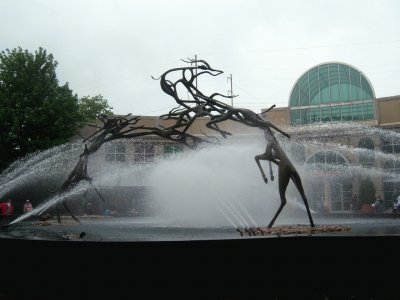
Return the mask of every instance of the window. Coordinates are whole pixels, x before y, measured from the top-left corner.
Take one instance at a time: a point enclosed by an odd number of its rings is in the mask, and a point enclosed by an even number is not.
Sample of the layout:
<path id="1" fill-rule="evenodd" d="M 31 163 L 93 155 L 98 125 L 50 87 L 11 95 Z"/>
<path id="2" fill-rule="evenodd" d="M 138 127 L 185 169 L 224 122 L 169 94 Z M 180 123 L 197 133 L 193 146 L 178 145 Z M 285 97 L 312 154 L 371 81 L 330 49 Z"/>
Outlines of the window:
<path id="1" fill-rule="evenodd" d="M 381 142 L 382 146 L 382 151 L 386 153 L 393 154 L 399 154 L 400 152 L 400 138 L 395 136 L 392 136 L 388 134 L 387 136 L 383 137 Z"/>
<path id="2" fill-rule="evenodd" d="M 330 90 L 331 102 L 339 102 L 340 100 L 340 95 L 339 78 L 338 65 L 336 64 L 330 64 L 329 67 L 330 88 Z"/>
<path id="3" fill-rule="evenodd" d="M 368 138 L 363 138 L 359 141 L 358 148 L 365 149 L 365 151 L 362 151 L 359 156 L 359 161 L 362 166 L 366 167 L 370 167 L 374 166 L 375 161 L 374 144 L 372 140 L 373 139 L 366 137 Z"/>
<path id="4" fill-rule="evenodd" d="M 347 102 L 350 100 L 349 91 L 350 93 L 350 88 L 349 83 L 350 85 L 349 71 L 349 67 L 344 65 L 339 65 L 340 88 L 340 94 L 341 102 Z"/>
<path id="5" fill-rule="evenodd" d="M 387 173 L 386 177 L 390 179 L 391 177 L 395 178 L 400 176 L 400 162 L 395 160 L 387 160 L 384 164 L 384 168 L 386 175 Z"/>
<path id="6" fill-rule="evenodd" d="M 331 107 L 331 111 L 332 121 L 340 121 L 341 119 L 341 108 L 338 104 L 337 106 L 333 106 Z"/>
<path id="7" fill-rule="evenodd" d="M 312 108 L 310 109 L 310 113 L 311 123 L 319 123 L 321 120 L 321 111 L 319 107 L 317 108 Z"/>
<path id="8" fill-rule="evenodd" d="M 347 121 L 351 121 L 352 119 L 352 112 L 351 105 L 345 105 L 341 107 L 342 116 L 342 120 Z"/>
<path id="9" fill-rule="evenodd" d="M 310 104 L 309 101 L 310 96 L 309 91 L 309 87 L 308 76 L 304 76 L 300 81 L 299 83 L 300 97 L 300 104 L 301 106 L 305 106 Z"/>
<path id="10" fill-rule="evenodd" d="M 299 106 L 299 87 L 297 83 L 293 89 L 291 96 L 291 98 L 290 102 L 291 106 Z"/>
<path id="11" fill-rule="evenodd" d="M 304 163 L 305 161 L 306 156 L 305 153 L 305 148 L 302 144 L 294 142 L 294 143 L 291 144 L 291 148 L 290 149 L 291 155 L 297 162 Z"/>
<path id="12" fill-rule="evenodd" d="M 307 163 L 312 164 L 319 167 L 321 170 L 326 171 L 331 171 L 336 169 L 340 166 L 345 165 L 347 164 L 344 158 L 339 154 L 335 152 L 331 151 L 321 151 L 319 152 L 318 152 L 308 159 Z"/>
<path id="13" fill-rule="evenodd" d="M 125 162 L 125 157 L 126 147 L 124 143 L 120 142 L 112 142 L 114 143 L 110 143 L 106 144 L 106 161 L 115 163 L 120 162 Z"/>
<path id="14" fill-rule="evenodd" d="M 290 116 L 291 114 L 291 122 L 293 125 L 297 125 L 301 124 L 300 114 L 300 110 L 296 109 L 298 110 L 292 110 Z"/>
<path id="15" fill-rule="evenodd" d="M 385 201 L 386 203 L 387 201 L 389 208 L 390 206 L 390 204 L 393 203 L 394 199 L 393 200 L 393 195 L 395 188 L 400 189 L 400 182 L 396 181 L 389 181 L 383 183 L 383 193 Z"/>
<path id="16" fill-rule="evenodd" d="M 170 144 L 172 145 L 165 145 L 164 148 L 164 157 L 170 157 L 183 152 L 183 146 L 181 145 L 174 145 Z"/>
<path id="17" fill-rule="evenodd" d="M 148 143 L 140 142 L 135 144 L 134 149 L 134 161 L 137 163 L 144 163 L 153 162 L 154 160 L 154 144 L 152 143 Z"/>
<path id="18" fill-rule="evenodd" d="M 316 69 L 314 69 L 310 71 L 309 79 L 310 89 L 310 100 L 311 98 L 310 104 L 315 105 L 319 105 L 320 103 L 320 97 L 318 79 L 318 70 Z"/>

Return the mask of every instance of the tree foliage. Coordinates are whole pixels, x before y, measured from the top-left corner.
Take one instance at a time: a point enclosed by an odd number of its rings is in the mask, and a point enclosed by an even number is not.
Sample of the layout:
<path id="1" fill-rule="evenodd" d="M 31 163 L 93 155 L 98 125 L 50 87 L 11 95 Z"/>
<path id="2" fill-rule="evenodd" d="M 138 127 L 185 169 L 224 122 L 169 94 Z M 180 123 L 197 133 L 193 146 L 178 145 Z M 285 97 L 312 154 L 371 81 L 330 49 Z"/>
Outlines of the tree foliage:
<path id="1" fill-rule="evenodd" d="M 375 198 L 376 190 L 374 185 L 373 182 L 369 176 L 366 177 L 360 180 L 359 193 L 359 198 L 362 204 L 373 204 L 375 200 Z"/>
<path id="2" fill-rule="evenodd" d="M 40 48 L 33 53 L 19 47 L 12 50 L 7 50 L 0 52 L 0 169 L 4 168 L 17 159 L 22 157 L 29 153 L 44 149 L 67 142 L 85 122 L 87 118 L 92 117 L 96 108 L 109 109 L 105 99 L 100 96 L 91 97 L 84 97 L 81 102 L 69 87 L 67 83 L 60 86 L 56 74 L 56 69 L 58 62 L 54 59 L 52 54 L 47 54 L 46 50 Z M 87 103 L 99 104 L 99 106 L 87 105 Z"/>
<path id="3" fill-rule="evenodd" d="M 111 112 L 112 107 L 109 106 L 108 101 L 104 99 L 102 95 L 97 95 L 92 97 L 88 96 L 82 97 L 79 101 L 79 111 L 82 117 L 84 122 L 90 122 L 96 120 L 98 114 L 104 114 L 113 115 L 112 110 Z"/>

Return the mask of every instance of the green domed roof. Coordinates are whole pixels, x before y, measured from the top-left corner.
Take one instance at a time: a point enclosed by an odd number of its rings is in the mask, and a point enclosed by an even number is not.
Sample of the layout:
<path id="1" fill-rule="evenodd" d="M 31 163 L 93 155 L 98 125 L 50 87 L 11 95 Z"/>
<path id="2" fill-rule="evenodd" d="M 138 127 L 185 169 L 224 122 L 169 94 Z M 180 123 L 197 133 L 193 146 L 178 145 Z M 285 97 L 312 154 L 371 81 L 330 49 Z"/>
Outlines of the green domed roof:
<path id="1" fill-rule="evenodd" d="M 290 94 L 289 105 L 291 112 L 292 124 L 305 124 L 314 122 L 327 121 L 348 120 L 373 119 L 373 99 L 375 99 L 375 94 L 372 86 L 366 76 L 359 70 L 347 64 L 334 62 L 317 65 L 313 67 L 304 73 L 295 83 Z"/>

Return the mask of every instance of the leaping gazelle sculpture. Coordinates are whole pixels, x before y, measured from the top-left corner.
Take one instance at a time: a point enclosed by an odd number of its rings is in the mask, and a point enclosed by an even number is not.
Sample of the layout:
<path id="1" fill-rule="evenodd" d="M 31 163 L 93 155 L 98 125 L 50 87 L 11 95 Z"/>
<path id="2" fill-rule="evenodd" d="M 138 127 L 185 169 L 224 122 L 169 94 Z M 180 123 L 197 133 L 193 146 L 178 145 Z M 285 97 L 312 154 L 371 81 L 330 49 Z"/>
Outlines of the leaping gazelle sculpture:
<path id="1" fill-rule="evenodd" d="M 217 100 L 215 97 L 220 96 L 227 98 L 231 98 L 236 96 L 225 96 L 218 93 L 207 96 L 200 92 L 194 85 L 194 80 L 201 74 L 209 74 L 215 77 L 223 72 L 212 68 L 209 64 L 203 60 L 190 60 L 184 62 L 200 64 L 197 68 L 201 71 L 195 75 L 194 67 L 178 68 L 172 69 L 166 72 L 159 78 L 163 91 L 174 98 L 179 105 L 185 108 L 181 110 L 170 111 L 168 118 L 175 118 L 181 121 L 184 120 L 184 132 L 190 127 L 196 118 L 200 116 L 208 116 L 211 120 L 205 125 L 210 129 L 217 131 L 224 137 L 231 134 L 218 128 L 218 123 L 228 120 L 236 121 L 248 126 L 260 128 L 264 131 L 267 142 L 266 151 L 262 154 L 256 155 L 255 159 L 265 183 L 269 183 L 259 160 L 268 160 L 270 168 L 271 180 L 274 180 L 272 169 L 271 162 L 278 166 L 278 181 L 281 203 L 273 218 L 267 226 L 272 227 L 283 208 L 287 202 L 286 197 L 286 191 L 291 178 L 301 196 L 305 205 L 311 226 L 315 227 L 299 173 L 280 145 L 272 130 L 273 129 L 290 138 L 289 134 L 281 130 L 273 124 L 251 110 L 243 108 L 235 108 L 223 102 Z M 179 98 L 176 90 L 177 84 L 182 84 L 193 97 L 193 101 L 185 101 Z M 182 78 L 174 82 L 166 79 L 166 75 L 175 71 L 182 72 Z M 189 78 L 185 78 L 185 72 L 189 72 Z M 276 105 L 272 105 L 267 111 L 271 110 Z M 193 117 L 189 117 L 189 113 L 194 113 Z"/>

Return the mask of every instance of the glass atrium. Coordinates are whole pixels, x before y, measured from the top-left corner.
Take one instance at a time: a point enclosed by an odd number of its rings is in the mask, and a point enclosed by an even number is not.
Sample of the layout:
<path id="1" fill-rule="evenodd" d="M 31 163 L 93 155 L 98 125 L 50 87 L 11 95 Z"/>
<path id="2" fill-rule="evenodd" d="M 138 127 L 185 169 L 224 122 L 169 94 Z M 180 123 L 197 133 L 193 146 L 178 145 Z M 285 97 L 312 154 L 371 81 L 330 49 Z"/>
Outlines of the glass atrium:
<path id="1" fill-rule="evenodd" d="M 367 120 L 374 119 L 374 102 L 375 94 L 369 80 L 362 72 L 349 65 L 341 63 L 325 63 L 316 66 L 305 72 L 297 81 L 292 89 L 290 96 L 289 105 L 291 121 L 291 125 L 309 124 L 323 122 L 348 121 Z"/>

